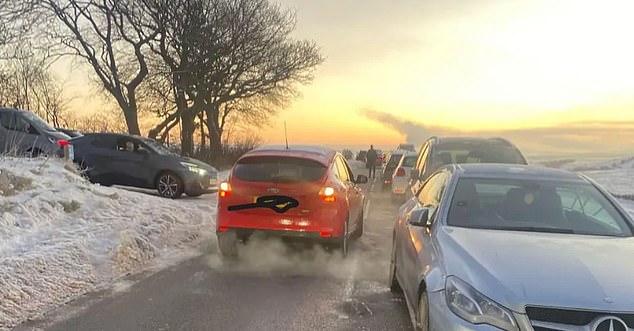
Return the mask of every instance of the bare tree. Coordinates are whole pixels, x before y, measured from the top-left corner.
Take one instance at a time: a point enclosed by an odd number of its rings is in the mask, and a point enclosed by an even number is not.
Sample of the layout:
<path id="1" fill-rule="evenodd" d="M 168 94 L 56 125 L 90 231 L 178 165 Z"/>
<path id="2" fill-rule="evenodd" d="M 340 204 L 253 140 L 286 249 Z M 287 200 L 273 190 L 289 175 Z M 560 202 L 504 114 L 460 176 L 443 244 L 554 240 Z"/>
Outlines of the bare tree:
<path id="1" fill-rule="evenodd" d="M 29 51 L 21 50 L 15 50 L 12 58 L 0 61 L 0 101 L 0 105 L 19 108 L 32 111 L 55 126 L 59 126 L 67 112 L 68 99 L 63 95 L 63 84 L 50 73 L 46 59 L 38 56 Z"/>
<path id="2" fill-rule="evenodd" d="M 232 113 L 245 117 L 257 118 L 260 124 L 288 99 L 296 95 L 296 85 L 311 82 L 313 69 L 323 61 L 317 46 L 311 41 L 295 40 L 290 37 L 295 28 L 295 14 L 265 0 L 142 0 L 151 22 L 144 25 L 153 27 L 158 34 L 151 47 L 163 59 L 166 66 L 165 71 L 172 80 L 176 111 L 168 116 L 151 132 L 158 132 L 177 119 L 182 122 L 181 135 L 184 154 L 192 151 L 196 117 L 204 111 L 204 123 L 208 133 L 203 133 L 203 137 L 208 135 L 212 154 L 221 154 L 223 128 Z"/>
<path id="3" fill-rule="evenodd" d="M 145 30 L 140 27 L 139 13 L 135 0 L 39 0 L 39 8 L 52 15 L 60 24 L 48 28 L 48 35 L 54 43 L 64 46 L 60 55 L 72 55 L 85 60 L 91 67 L 99 82 L 107 93 L 114 97 L 123 114 L 129 133 L 140 134 L 138 119 L 139 105 L 137 90 L 149 73 L 143 48 L 154 38 L 154 34 L 144 35 Z"/>

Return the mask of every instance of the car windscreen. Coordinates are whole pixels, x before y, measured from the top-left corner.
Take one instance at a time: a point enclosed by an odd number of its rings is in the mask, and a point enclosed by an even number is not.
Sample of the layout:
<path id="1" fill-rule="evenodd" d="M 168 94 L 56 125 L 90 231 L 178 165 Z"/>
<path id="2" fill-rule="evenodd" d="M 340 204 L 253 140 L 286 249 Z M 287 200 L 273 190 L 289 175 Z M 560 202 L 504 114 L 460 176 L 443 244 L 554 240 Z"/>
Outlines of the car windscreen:
<path id="1" fill-rule="evenodd" d="M 34 126 L 38 129 L 42 130 L 46 132 L 56 132 L 57 130 L 51 126 L 45 121 L 35 114 L 31 112 L 25 112 L 20 112 L 20 114 L 26 119 Z"/>
<path id="2" fill-rule="evenodd" d="M 147 145 L 158 154 L 163 155 L 175 155 L 175 154 L 162 144 L 154 140 L 150 139 L 142 139 L 142 142 L 146 144 Z"/>
<path id="3" fill-rule="evenodd" d="M 517 164 L 527 164 L 521 153 L 515 148 L 510 146 L 497 143 L 481 143 L 459 142 L 453 142 L 449 143 L 443 143 L 436 145 L 431 161 L 439 167 L 443 165 L 454 163 L 494 163 Z"/>
<path id="4" fill-rule="evenodd" d="M 237 179 L 245 181 L 282 183 L 311 182 L 321 179 L 325 174 L 327 167 L 318 162 L 307 159 L 290 157 L 262 156 L 242 158 L 236 165 L 233 174 Z"/>
<path id="5" fill-rule="evenodd" d="M 458 183 L 452 198 L 447 220 L 448 225 L 461 227 L 521 231 L 563 233 L 608 236 L 632 236 L 631 224 L 599 190 L 589 183 L 542 180 L 489 179 L 461 178 Z"/>
<path id="6" fill-rule="evenodd" d="M 402 167 L 412 167 L 412 169 L 415 165 L 418 157 L 417 155 L 413 155 L 409 156 L 406 156 L 403 161 L 402 163 Z"/>

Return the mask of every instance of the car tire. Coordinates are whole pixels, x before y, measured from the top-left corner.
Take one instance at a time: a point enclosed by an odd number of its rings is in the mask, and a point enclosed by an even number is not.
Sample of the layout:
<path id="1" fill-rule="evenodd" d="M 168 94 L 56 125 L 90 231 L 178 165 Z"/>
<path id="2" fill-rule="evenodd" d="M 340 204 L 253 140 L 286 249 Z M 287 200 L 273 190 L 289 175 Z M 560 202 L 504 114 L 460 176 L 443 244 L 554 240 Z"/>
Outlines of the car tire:
<path id="1" fill-rule="evenodd" d="M 396 274 L 396 254 L 394 248 L 392 248 L 392 254 L 390 263 L 389 278 L 389 283 L 390 291 L 395 294 L 402 294 L 402 289 L 397 279 Z"/>
<path id="2" fill-rule="evenodd" d="M 416 316 L 416 331 L 429 331 L 429 304 L 428 295 L 426 291 L 427 290 L 423 290 L 420 296 L 418 304 L 418 310 Z"/>
<path id="3" fill-rule="evenodd" d="M 217 233 L 218 248 L 223 258 L 232 259 L 236 259 L 238 254 L 237 251 L 238 240 L 236 232 L 228 231 L 226 232 L 221 232 Z"/>
<path id="4" fill-rule="evenodd" d="M 348 255 L 349 245 L 348 224 L 348 218 L 344 223 L 343 233 L 340 240 L 339 245 L 339 249 L 341 252 L 343 258 L 346 258 Z"/>
<path id="5" fill-rule="evenodd" d="M 363 234 L 364 230 L 364 215 L 363 210 L 361 210 L 359 218 L 357 222 L 357 227 L 352 235 L 352 238 L 356 240 L 361 238 Z"/>
<path id="6" fill-rule="evenodd" d="M 160 196 L 166 198 L 172 199 L 176 199 L 180 197 L 184 192 L 184 188 L 183 181 L 175 174 L 171 172 L 162 172 L 158 177 L 156 183 L 156 188 Z"/>

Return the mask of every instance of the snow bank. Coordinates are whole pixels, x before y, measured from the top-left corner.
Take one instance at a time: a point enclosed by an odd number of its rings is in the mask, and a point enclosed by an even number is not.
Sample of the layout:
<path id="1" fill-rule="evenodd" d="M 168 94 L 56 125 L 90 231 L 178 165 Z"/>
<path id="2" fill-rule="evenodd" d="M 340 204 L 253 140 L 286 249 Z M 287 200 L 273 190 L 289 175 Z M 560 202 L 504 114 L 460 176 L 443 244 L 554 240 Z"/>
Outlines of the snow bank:
<path id="1" fill-rule="evenodd" d="M 1 158 L 0 163 L 0 330 L 7 329 L 78 296 L 106 285 L 121 276 L 139 271 L 150 261 L 186 250 L 213 236 L 215 217 L 215 195 L 208 195 L 195 199 L 170 200 L 116 188 L 107 188 L 91 184 L 78 175 L 72 167 L 66 167 L 60 161 Z"/>

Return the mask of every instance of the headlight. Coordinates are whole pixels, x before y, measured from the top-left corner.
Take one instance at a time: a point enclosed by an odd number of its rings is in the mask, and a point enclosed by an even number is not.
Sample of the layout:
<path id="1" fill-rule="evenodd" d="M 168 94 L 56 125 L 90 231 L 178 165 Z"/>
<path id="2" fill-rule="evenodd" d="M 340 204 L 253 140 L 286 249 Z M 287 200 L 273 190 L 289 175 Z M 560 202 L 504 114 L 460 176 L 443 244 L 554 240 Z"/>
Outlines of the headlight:
<path id="1" fill-rule="evenodd" d="M 206 174 L 206 170 L 201 168 L 197 165 L 193 163 L 184 162 L 180 162 L 180 164 L 186 168 L 191 172 L 192 172 L 196 173 L 202 176 Z"/>
<path id="2" fill-rule="evenodd" d="M 516 322 L 510 311 L 499 304 L 486 297 L 465 282 L 454 276 L 449 276 L 446 281 L 446 287 L 445 291 L 447 303 L 452 312 L 467 321 L 474 324 L 488 324 L 509 331 L 515 331 L 519 330 Z"/>

